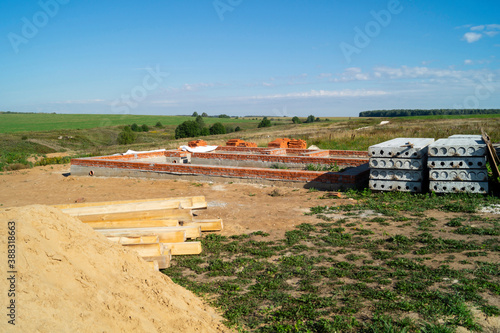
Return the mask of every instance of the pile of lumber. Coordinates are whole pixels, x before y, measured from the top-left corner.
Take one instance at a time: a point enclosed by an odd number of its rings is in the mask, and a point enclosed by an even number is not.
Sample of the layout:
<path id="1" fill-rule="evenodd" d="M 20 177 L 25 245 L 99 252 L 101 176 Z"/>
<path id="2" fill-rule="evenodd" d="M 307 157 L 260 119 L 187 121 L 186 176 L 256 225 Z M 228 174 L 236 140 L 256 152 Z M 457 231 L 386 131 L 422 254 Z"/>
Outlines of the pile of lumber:
<path id="1" fill-rule="evenodd" d="M 269 143 L 268 142 L 268 147 L 271 148 L 288 148 L 288 144 L 291 140 L 288 138 L 279 138 L 275 140 Z"/>
<path id="2" fill-rule="evenodd" d="M 169 267 L 171 255 L 189 255 L 202 253 L 201 242 L 194 240 L 200 237 L 202 232 L 219 231 L 224 227 L 221 219 L 194 219 L 193 210 L 206 209 L 208 204 L 203 196 L 188 197 L 168 198 L 122 201 L 87 203 L 80 203 L 54 206 L 70 216 L 74 216 L 106 237 L 111 241 L 121 244 L 137 251 L 143 259 L 149 262 L 156 269 L 163 269 Z"/>
<path id="3" fill-rule="evenodd" d="M 188 146 L 192 148 L 194 148 L 202 146 L 207 146 L 207 142 L 203 140 L 199 139 L 197 140 L 196 140 L 188 142 Z"/>
<path id="4" fill-rule="evenodd" d="M 298 139 L 293 139 L 288 142 L 288 148 L 294 148 L 303 149 L 307 149 L 307 145 L 306 141 Z"/>
<path id="5" fill-rule="evenodd" d="M 239 139 L 231 139 L 226 142 L 226 146 L 237 147 L 257 147 L 257 144 L 253 142 L 247 142 L 243 140 Z"/>

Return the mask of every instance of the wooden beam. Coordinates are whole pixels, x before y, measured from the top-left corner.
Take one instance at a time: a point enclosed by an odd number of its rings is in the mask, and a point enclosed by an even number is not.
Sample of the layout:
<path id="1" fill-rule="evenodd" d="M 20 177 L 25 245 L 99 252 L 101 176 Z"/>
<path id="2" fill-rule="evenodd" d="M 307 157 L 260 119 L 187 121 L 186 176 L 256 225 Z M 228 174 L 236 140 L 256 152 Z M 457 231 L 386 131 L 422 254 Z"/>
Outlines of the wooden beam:
<path id="1" fill-rule="evenodd" d="M 141 257 L 162 256 L 164 252 L 163 253 L 164 249 L 164 248 L 161 243 L 156 244 L 132 244 L 122 245 L 129 249 L 136 251 Z"/>
<path id="2" fill-rule="evenodd" d="M 115 213 L 105 214 L 90 215 L 86 215 L 76 216 L 83 222 L 92 222 L 115 221 L 145 220 L 150 219 L 154 220 L 163 219 L 175 219 L 181 221 L 191 221 L 193 216 L 190 210 L 178 209 L 163 209 L 161 210 L 152 210 L 136 212 Z"/>
<path id="3" fill-rule="evenodd" d="M 207 204 L 204 196 L 194 196 L 192 197 L 162 198 L 150 199 L 132 200 L 116 201 L 80 203 L 70 204 L 53 205 L 53 207 L 63 210 L 66 209 L 101 206 L 116 205 L 136 203 L 155 202 L 159 202 L 170 201 L 174 202 L 176 201 L 180 203 L 184 209 L 203 209 L 207 208 Z M 177 204 L 176 208 L 179 206 Z"/>
<path id="4" fill-rule="evenodd" d="M 210 219 L 212 220 L 206 219 L 208 220 L 194 220 L 190 222 L 184 222 L 183 221 L 182 226 L 200 226 L 202 232 L 217 231 L 221 231 L 223 228 L 223 224 L 222 219 Z"/>
<path id="5" fill-rule="evenodd" d="M 179 226 L 178 220 L 131 220 L 129 221 L 115 221 L 93 222 L 83 222 L 95 229 L 112 229 L 135 228 L 141 228 L 164 227 L 174 227 Z"/>
<path id="6" fill-rule="evenodd" d="M 152 201 L 135 203 L 117 204 L 105 204 L 100 206 L 80 207 L 61 209 L 64 213 L 72 216 L 91 215 L 95 215 L 116 213 L 139 212 L 152 210 L 171 209 L 190 209 L 192 206 L 192 200 L 166 200 L 168 201 Z M 189 201 L 189 204 L 186 203 Z"/>
<path id="7" fill-rule="evenodd" d="M 153 270 L 158 271 L 159 271 L 160 267 L 159 269 L 159 264 L 157 260 L 152 260 L 147 262 Z"/>
<path id="8" fill-rule="evenodd" d="M 107 237 L 110 236 L 129 236 L 152 235 L 158 235 L 160 239 L 166 239 L 171 236 L 163 234 L 168 234 L 175 231 L 180 231 L 185 233 L 185 237 L 189 239 L 193 239 L 201 237 L 201 228 L 198 226 L 183 226 L 181 227 L 169 227 L 147 228 L 136 228 L 114 229 L 96 229 L 96 231 L 102 234 Z"/>
<path id="9" fill-rule="evenodd" d="M 113 236 L 107 237 L 107 239 L 113 242 L 120 244 L 153 244 L 161 242 L 158 235 L 144 235 L 142 236 Z"/>
<path id="10" fill-rule="evenodd" d="M 198 242 L 194 242 L 172 243 L 161 243 L 164 249 L 166 249 L 170 250 L 172 255 L 193 255 L 202 253 L 202 249 L 201 242 L 196 241 Z"/>
<path id="11" fill-rule="evenodd" d="M 156 261 L 158 264 L 158 268 L 161 269 L 165 269 L 170 267 L 171 257 L 170 253 L 166 254 L 168 255 L 159 256 L 143 257 L 141 258 L 147 262 L 149 262 Z"/>

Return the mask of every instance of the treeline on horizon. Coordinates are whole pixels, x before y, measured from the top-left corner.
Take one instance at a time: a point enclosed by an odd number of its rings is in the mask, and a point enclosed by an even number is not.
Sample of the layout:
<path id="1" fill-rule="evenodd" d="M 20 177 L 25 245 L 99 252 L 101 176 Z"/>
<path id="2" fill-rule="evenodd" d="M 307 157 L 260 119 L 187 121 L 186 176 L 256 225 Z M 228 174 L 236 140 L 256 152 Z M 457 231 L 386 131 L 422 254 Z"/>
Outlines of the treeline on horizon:
<path id="1" fill-rule="evenodd" d="M 384 110 L 364 111 L 359 113 L 359 117 L 396 117 L 419 116 L 446 115 L 468 115 L 491 114 L 500 114 L 500 109 L 433 109 L 429 110 L 417 109 L 395 109 L 393 110 Z"/>

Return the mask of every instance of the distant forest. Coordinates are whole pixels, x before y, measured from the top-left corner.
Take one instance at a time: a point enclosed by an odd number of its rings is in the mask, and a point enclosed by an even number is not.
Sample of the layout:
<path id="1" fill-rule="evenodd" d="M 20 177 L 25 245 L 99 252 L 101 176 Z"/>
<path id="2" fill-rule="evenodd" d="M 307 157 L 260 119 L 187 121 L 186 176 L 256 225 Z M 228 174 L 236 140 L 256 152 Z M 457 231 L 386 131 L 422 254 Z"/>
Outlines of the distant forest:
<path id="1" fill-rule="evenodd" d="M 434 109 L 430 110 L 414 109 L 395 109 L 393 110 L 386 110 L 364 111 L 359 113 L 359 117 L 395 117 L 418 116 L 445 115 L 467 115 L 490 114 L 500 114 L 500 109 Z"/>

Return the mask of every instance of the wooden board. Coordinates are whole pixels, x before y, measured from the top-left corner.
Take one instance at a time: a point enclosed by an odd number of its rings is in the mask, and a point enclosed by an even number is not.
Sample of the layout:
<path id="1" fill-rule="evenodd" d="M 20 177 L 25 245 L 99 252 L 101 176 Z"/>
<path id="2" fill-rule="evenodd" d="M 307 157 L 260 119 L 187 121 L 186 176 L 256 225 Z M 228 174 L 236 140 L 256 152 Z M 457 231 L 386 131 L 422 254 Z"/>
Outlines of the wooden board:
<path id="1" fill-rule="evenodd" d="M 160 267 L 159 269 L 159 264 L 157 260 L 152 260 L 147 262 L 153 270 L 158 271 L 159 271 Z"/>
<path id="2" fill-rule="evenodd" d="M 500 160 L 494 148 L 488 135 L 482 129 L 482 137 L 485 142 L 487 146 L 488 155 L 488 161 L 490 162 L 490 166 L 492 170 L 493 175 L 497 178 L 500 177 L 500 169 L 499 171 Z"/>
<path id="3" fill-rule="evenodd" d="M 171 257 L 170 253 L 166 255 L 160 256 L 143 257 L 141 258 L 147 262 L 149 262 L 156 261 L 158 264 L 158 268 L 161 269 L 165 269 L 170 267 Z"/>
<path id="4" fill-rule="evenodd" d="M 150 219 L 154 220 L 163 219 L 175 219 L 181 221 L 191 221 L 193 217 L 190 210 L 178 209 L 163 209 L 161 210 L 153 210 L 136 212 L 116 213 L 104 214 L 90 215 L 86 215 L 76 216 L 83 222 L 92 222 L 115 221 L 145 220 Z"/>
<path id="5" fill-rule="evenodd" d="M 113 242 L 120 244 L 153 244 L 161 242 L 158 235 L 144 235 L 142 236 L 113 236 L 107 237 L 107 239 Z"/>
<path id="6" fill-rule="evenodd" d="M 221 231 L 223 228 L 223 224 L 222 219 L 208 219 L 206 220 L 194 220 L 190 222 L 184 222 L 183 221 L 182 226 L 200 226 L 202 232 L 217 231 Z"/>
<path id="7" fill-rule="evenodd" d="M 64 213 L 72 216 L 93 215 L 116 213 L 139 212 L 152 210 L 171 209 L 188 209 L 192 206 L 192 204 L 186 205 L 185 206 L 183 201 L 174 200 L 170 201 L 152 201 L 136 203 L 118 204 L 106 205 L 86 207 L 81 207 L 62 209 Z"/>
<path id="8" fill-rule="evenodd" d="M 136 228 L 114 229 L 96 229 L 96 231 L 102 234 L 107 237 L 110 236 L 129 236 L 152 235 L 158 235 L 160 239 L 166 239 L 170 235 L 164 235 L 175 231 L 179 231 L 184 232 L 187 239 L 193 239 L 201 237 L 201 228 L 198 226 L 182 226 L 180 227 L 169 227 L 147 228 Z"/>
<path id="9" fill-rule="evenodd" d="M 112 229 L 135 228 L 141 228 L 164 227 L 174 227 L 179 226 L 178 220 L 131 220 L 129 221 L 115 221 L 93 222 L 83 222 L 86 224 L 95 229 Z"/>
<path id="10" fill-rule="evenodd" d="M 192 196 L 194 197 L 160 198 L 152 199 L 130 200 L 119 201 L 97 202 L 89 202 L 69 204 L 55 205 L 53 207 L 63 210 L 68 209 L 88 207 L 103 206 L 137 203 L 154 202 L 175 201 L 180 203 L 184 209 L 203 209 L 207 208 L 207 204 L 204 196 Z M 179 206 L 177 204 L 176 208 Z"/>
<path id="11" fill-rule="evenodd" d="M 157 244 L 131 244 L 123 245 L 123 246 L 136 252 L 142 257 L 161 256 L 163 255 L 164 247 L 161 245 L 164 243 L 159 243 Z"/>
<path id="12" fill-rule="evenodd" d="M 172 255 L 194 255 L 199 254 L 203 251 L 202 250 L 201 242 L 185 242 L 181 243 L 161 243 L 164 249 L 166 249 L 170 250 Z"/>

